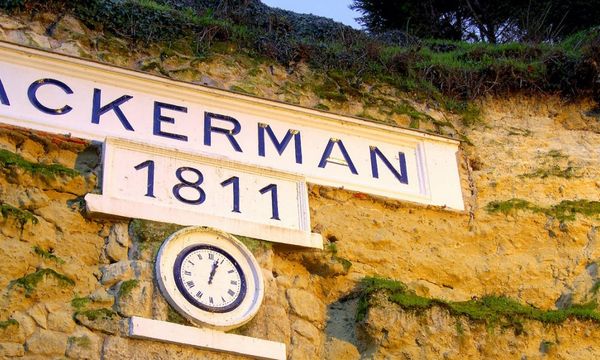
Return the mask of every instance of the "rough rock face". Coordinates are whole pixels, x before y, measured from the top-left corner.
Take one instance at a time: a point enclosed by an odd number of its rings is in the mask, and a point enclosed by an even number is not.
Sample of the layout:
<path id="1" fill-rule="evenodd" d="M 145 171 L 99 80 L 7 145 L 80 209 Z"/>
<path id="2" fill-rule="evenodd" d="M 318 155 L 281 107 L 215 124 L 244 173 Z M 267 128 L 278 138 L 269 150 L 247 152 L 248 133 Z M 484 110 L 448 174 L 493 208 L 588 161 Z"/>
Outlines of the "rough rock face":
<path id="1" fill-rule="evenodd" d="M 434 307 L 421 313 L 404 310 L 384 299 L 369 308 L 364 321 L 355 323 L 356 301 L 351 299 L 361 278 L 375 275 L 404 281 L 417 295 L 460 301 L 489 294 L 504 295 L 546 310 L 596 300 L 600 254 L 600 214 L 576 214 L 571 218 L 555 209 L 565 200 L 600 201 L 600 121 L 587 113 L 593 105 L 583 102 L 566 104 L 555 98 L 534 99 L 516 96 L 509 99 L 488 99 L 482 102 L 482 123 L 466 129 L 451 115 L 420 107 L 434 118 L 454 122 L 447 132 L 459 131 L 469 140 L 458 155 L 467 211 L 457 212 L 383 199 L 320 186 L 311 186 L 309 197 L 313 231 L 320 232 L 327 241 L 324 252 L 264 244 L 253 249 L 265 273 L 266 296 L 257 318 L 235 332 L 286 343 L 290 359 L 421 358 L 527 358 L 590 359 L 600 357 L 598 323 L 570 319 L 558 326 L 526 321 L 520 334 L 509 328 L 492 328 Z M 153 264 L 156 248 L 178 226 L 148 223 L 127 219 L 118 221 L 88 217 L 84 211 L 83 195 L 98 190 L 99 149 L 85 141 L 1 126 L 0 131 L 0 152 L 33 164 L 61 164 L 66 170 L 49 175 L 6 164 L 0 171 L 0 357 L 59 357 L 99 359 L 238 358 L 213 352 L 127 338 L 126 317 L 140 315 L 168 321 L 185 322 L 166 304 L 154 282 Z M 260 96 L 312 106 L 321 101 L 307 89 L 281 90 L 318 76 L 305 67 L 290 75 L 276 65 L 262 64 L 251 74 L 244 61 L 223 54 L 201 63 L 184 54 L 161 58 L 158 45 L 131 53 L 126 42 L 91 30 L 67 15 L 58 22 L 52 36 L 45 35 L 45 29 L 55 18 L 49 13 L 23 18 L 0 15 L 0 39 L 142 70 L 155 61 L 171 78 L 226 87 L 244 83 Z M 344 104 L 328 103 L 332 111 L 352 115 L 361 112 L 377 115 L 379 111 L 354 100 Z M 491 202 L 525 199 L 531 206 L 492 212 Z M 390 100 L 402 95 L 381 86 L 373 94 Z M 393 117 L 385 121 L 406 126 L 406 119 Z"/>

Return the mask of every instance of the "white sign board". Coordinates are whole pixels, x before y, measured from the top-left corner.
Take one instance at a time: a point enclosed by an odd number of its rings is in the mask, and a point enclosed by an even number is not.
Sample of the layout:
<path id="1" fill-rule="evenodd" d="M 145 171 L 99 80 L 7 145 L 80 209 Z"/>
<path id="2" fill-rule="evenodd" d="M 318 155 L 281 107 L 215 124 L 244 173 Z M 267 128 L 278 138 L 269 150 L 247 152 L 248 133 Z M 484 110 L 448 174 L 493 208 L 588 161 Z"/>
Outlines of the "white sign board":
<path id="1" fill-rule="evenodd" d="M 153 145 L 285 172 L 301 174 L 310 182 L 426 204 L 442 206 L 460 210 L 464 208 L 456 156 L 458 141 L 409 130 L 380 125 L 356 119 L 190 84 L 8 44 L 0 42 L 0 122 L 102 141 L 106 137 L 114 137 L 147 143 Z"/>
<path id="2" fill-rule="evenodd" d="M 107 139 L 104 144 L 102 188 L 102 195 L 88 194 L 85 199 L 90 212 L 108 214 L 188 225 L 199 225 L 219 228 L 232 233 L 277 242 L 311 247 L 322 248 L 322 237 L 316 233 L 311 235 L 306 184 L 299 176 L 253 168 L 246 165 L 189 154 L 116 139 Z"/>
<path id="3" fill-rule="evenodd" d="M 129 336 L 134 338 L 155 340 L 160 341 L 185 345 L 190 345 L 199 348 L 227 352 L 234 354 L 247 355 L 255 359 L 263 359 L 282 360 L 286 359 L 286 348 L 284 343 L 277 342 L 249 337 L 235 334 L 225 333 L 209 329 L 203 329 L 134 316 L 129 319 Z"/>

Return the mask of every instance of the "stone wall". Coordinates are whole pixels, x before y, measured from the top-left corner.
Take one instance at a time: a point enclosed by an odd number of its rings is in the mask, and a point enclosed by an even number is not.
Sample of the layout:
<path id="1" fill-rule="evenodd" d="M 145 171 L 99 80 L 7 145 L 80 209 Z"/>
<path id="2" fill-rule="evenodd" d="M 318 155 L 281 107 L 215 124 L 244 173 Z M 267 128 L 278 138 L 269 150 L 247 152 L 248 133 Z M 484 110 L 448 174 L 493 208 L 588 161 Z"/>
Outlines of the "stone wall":
<path id="1" fill-rule="evenodd" d="M 364 319 L 355 321 L 360 280 L 369 275 L 401 280 L 418 295 L 451 301 L 463 301 L 492 294 L 503 295 L 545 310 L 597 300 L 598 264 L 600 260 L 599 213 L 563 213 L 559 205 L 574 199 L 589 203 L 600 201 L 600 122 L 587 101 L 566 103 L 556 98 L 529 98 L 520 96 L 482 101 L 482 122 L 466 127 L 453 114 L 441 112 L 383 85 L 371 84 L 371 94 L 382 101 L 366 104 L 356 99 L 343 103 L 322 101 L 305 84 L 323 76 L 301 65 L 292 73 L 274 64 L 255 62 L 231 53 L 201 61 L 186 53 L 164 52 L 158 45 L 132 51 L 126 41 L 93 31 L 68 16 L 61 18 L 50 35 L 46 30 L 57 17 L 47 13 L 31 17 L 0 15 L 0 39 L 218 87 L 246 90 L 261 96 L 311 107 L 324 104 L 334 112 L 352 115 L 361 114 L 393 124 L 407 125 L 411 120 L 398 114 L 386 115 L 385 102 L 404 99 L 437 121 L 420 124 L 421 128 L 464 137 L 459 160 L 467 209 L 464 213 L 422 206 L 319 186 L 310 186 L 309 200 L 313 230 L 322 234 L 326 242 L 323 252 L 243 239 L 259 260 L 266 280 L 266 297 L 256 318 L 235 333 L 287 343 L 289 359 L 419 358 L 543 358 L 576 359 L 600 357 L 598 322 L 570 319 L 558 325 L 525 320 L 521 329 L 487 325 L 436 306 L 426 311 L 406 310 L 389 301 L 383 292 L 373 299 Z M 0 204 L 0 357 L 120 359 L 227 358 L 232 357 L 182 346 L 127 339 L 127 317 L 134 315 L 175 322 L 186 323 L 161 297 L 154 280 L 153 263 L 157 248 L 178 226 L 131 219 L 103 219 L 87 216 L 83 195 L 98 191 L 100 147 L 81 140 L 2 126 L 0 130 Z M 527 200 L 527 206 L 517 206 L 511 199 Z"/>

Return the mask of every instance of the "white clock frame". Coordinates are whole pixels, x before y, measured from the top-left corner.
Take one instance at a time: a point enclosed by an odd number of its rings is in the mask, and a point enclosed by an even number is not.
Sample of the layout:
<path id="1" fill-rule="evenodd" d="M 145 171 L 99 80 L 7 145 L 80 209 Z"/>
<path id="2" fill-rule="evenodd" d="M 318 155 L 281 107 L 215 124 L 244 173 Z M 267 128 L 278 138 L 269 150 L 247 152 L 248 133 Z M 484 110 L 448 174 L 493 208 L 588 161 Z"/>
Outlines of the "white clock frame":
<path id="1" fill-rule="evenodd" d="M 162 245 L 158 253 L 155 266 L 158 284 L 163 295 L 172 307 L 187 319 L 196 325 L 208 327 L 224 331 L 238 327 L 250 321 L 258 312 L 264 296 L 264 283 L 261 268 L 251 252 L 238 240 L 234 236 L 216 229 L 205 227 L 188 227 L 173 233 Z M 231 311 L 219 313 L 202 310 L 188 301 L 179 290 L 176 284 L 174 273 L 175 261 L 180 253 L 191 246 L 205 244 L 217 247 L 230 254 L 238 263 L 246 278 L 246 294 L 240 305 Z"/>

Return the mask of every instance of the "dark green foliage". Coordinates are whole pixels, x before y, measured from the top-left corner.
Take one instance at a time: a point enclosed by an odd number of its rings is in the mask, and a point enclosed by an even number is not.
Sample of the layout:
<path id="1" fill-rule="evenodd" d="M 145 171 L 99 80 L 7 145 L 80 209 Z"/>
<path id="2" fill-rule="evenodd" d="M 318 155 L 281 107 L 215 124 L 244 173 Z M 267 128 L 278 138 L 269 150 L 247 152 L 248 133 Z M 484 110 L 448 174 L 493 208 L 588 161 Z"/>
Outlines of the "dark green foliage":
<path id="1" fill-rule="evenodd" d="M 35 225 L 40 221 L 33 214 L 28 211 L 20 209 L 8 204 L 2 203 L 0 206 L 0 212 L 4 218 L 12 217 L 16 219 L 20 224 L 22 228 L 28 221 Z"/>
<path id="2" fill-rule="evenodd" d="M 58 257 L 52 253 L 52 249 L 49 250 L 45 250 L 40 247 L 36 245 L 33 248 L 34 253 L 45 259 L 51 260 L 57 263 L 58 264 L 64 264 L 65 262 L 64 260 Z"/>
<path id="3" fill-rule="evenodd" d="M 134 235 L 136 240 L 140 242 L 162 242 L 175 232 L 183 228 L 183 226 L 174 224 L 170 224 L 138 219 L 133 219 L 130 223 L 130 230 Z"/>
<path id="4" fill-rule="evenodd" d="M 354 0 L 351 7 L 359 11 L 364 15 L 358 20 L 372 32 L 383 32 L 393 30 L 401 30 L 420 37 L 458 40 L 485 41 L 492 43 L 512 41 L 538 42 L 547 41 L 555 41 L 586 28 L 600 24 L 600 0 L 530 0 L 526 1 L 516 0 L 493 1 L 479 0 L 412 0 L 398 1 L 376 0 Z"/>
<path id="5" fill-rule="evenodd" d="M 592 201 L 583 199 L 581 200 L 564 200 L 547 210 L 547 214 L 553 216 L 561 221 L 571 220 L 575 220 L 575 215 L 579 213 L 580 214 L 590 217 L 600 214 L 600 201 Z"/>
<path id="6" fill-rule="evenodd" d="M 16 167 L 23 169 L 33 175 L 38 175 L 47 179 L 52 179 L 58 176 L 74 177 L 80 174 L 76 170 L 70 169 L 58 164 L 42 164 L 29 162 L 19 155 L 3 149 L 0 149 L 0 166 L 5 169 Z"/>
<path id="7" fill-rule="evenodd" d="M 594 295 L 596 295 L 600 289 L 600 280 L 596 280 L 591 289 L 590 288 L 590 292 Z"/>
<path id="8" fill-rule="evenodd" d="M 74 308 L 79 311 L 87 306 L 91 301 L 89 297 L 76 297 L 71 300 L 71 306 Z"/>
<path id="9" fill-rule="evenodd" d="M 455 316 L 465 316 L 474 321 L 485 322 L 490 329 L 498 325 L 505 327 L 513 327 L 518 335 L 523 332 L 523 320 L 532 320 L 554 324 L 561 323 L 571 317 L 579 319 L 600 322 L 600 313 L 596 311 L 597 306 L 595 302 L 571 306 L 565 309 L 557 310 L 542 310 L 529 305 L 522 304 L 505 296 L 489 295 L 485 296 L 480 299 L 475 298 L 469 301 L 455 302 L 432 298 L 427 298 L 417 295 L 404 284 L 398 281 L 375 277 L 366 277 L 361 281 L 356 321 L 363 320 L 367 313 L 372 296 L 376 293 L 382 292 L 387 296 L 388 300 L 407 310 L 418 311 L 428 309 L 434 306 L 439 306 L 446 309 Z"/>
<path id="10" fill-rule="evenodd" d="M 600 214 L 600 201 L 580 200 L 564 200 L 548 208 L 543 208 L 522 199 L 512 199 L 505 201 L 493 201 L 487 204 L 485 208 L 488 212 L 493 213 L 499 212 L 501 213 L 508 214 L 516 210 L 527 210 L 536 213 L 542 213 L 555 218 L 562 222 L 575 220 L 576 214 L 581 214 L 590 217 Z"/>
<path id="11" fill-rule="evenodd" d="M 125 297 L 129 295 L 135 287 L 136 288 L 139 284 L 139 280 L 135 279 L 124 281 L 123 281 L 119 289 L 119 297 Z"/>
<path id="12" fill-rule="evenodd" d="M 60 285 L 65 286 L 74 286 L 75 282 L 70 278 L 65 275 L 59 273 L 52 269 L 48 268 L 43 268 L 33 273 L 28 274 L 18 279 L 14 280 L 10 282 L 9 287 L 16 287 L 14 286 L 22 287 L 25 291 L 25 296 L 29 297 L 36 288 L 39 283 L 43 280 L 47 278 L 54 278 Z"/>
<path id="13" fill-rule="evenodd" d="M 239 235 L 235 235 L 235 238 L 244 244 L 252 253 L 256 253 L 264 251 L 272 248 L 272 243 L 268 241 L 253 238 L 245 236 Z"/>
<path id="14" fill-rule="evenodd" d="M 7 319 L 9 320 L 1 321 L 0 322 L 0 329 L 4 330 L 11 326 L 19 326 L 19 324 L 17 320 L 13 319 Z"/>
<path id="15" fill-rule="evenodd" d="M 91 346 L 91 341 L 89 337 L 85 335 L 84 335 L 80 337 L 78 337 L 72 336 L 68 338 L 68 344 L 71 345 L 73 344 L 79 347 L 86 348 L 84 349 L 89 349 Z"/>
<path id="16" fill-rule="evenodd" d="M 189 325 L 189 321 L 186 319 L 169 305 L 167 313 L 167 317 L 166 321 L 183 325 Z"/>
<path id="17" fill-rule="evenodd" d="M 111 320 L 119 316 L 113 310 L 105 308 L 98 309 L 88 310 L 83 311 L 79 311 L 75 313 L 75 317 L 83 316 L 84 317 L 91 321 L 102 320 Z"/>
<path id="18" fill-rule="evenodd" d="M 461 115 L 466 126 L 470 126 L 478 121 L 479 109 L 465 101 L 492 94 L 503 94 L 520 91 L 554 93 L 558 92 L 566 96 L 597 96 L 600 101 L 600 90 L 595 82 L 600 61 L 600 31 L 596 28 L 582 31 L 556 44 L 507 43 L 500 45 L 468 42 L 412 39 L 401 33 L 369 34 L 317 16 L 297 14 L 287 11 L 269 8 L 257 0 L 130 0 L 114 1 L 108 0 L 76 1 L 54 0 L 48 1 L 23 0 L 0 2 L 3 9 L 21 8 L 30 11 L 50 10 L 60 13 L 69 12 L 91 26 L 130 39 L 135 43 L 163 42 L 165 57 L 173 47 L 181 46 L 197 50 L 198 54 L 205 55 L 211 51 L 240 52 L 262 60 L 271 59 L 279 62 L 293 71 L 296 63 L 303 61 L 327 74 L 324 81 L 315 86 L 315 92 L 323 99 L 342 102 L 354 96 L 362 96 L 361 84 L 367 81 L 384 81 L 402 90 L 416 93 L 434 100 L 433 104 Z M 434 2 L 442 7 L 454 2 L 428 1 L 419 4 L 419 7 Z M 421 119 L 413 118 L 413 128 Z M 393 6 L 405 6 L 405 1 Z M 411 23 L 419 19 L 415 15 Z"/>
<path id="19" fill-rule="evenodd" d="M 485 208 L 488 212 L 493 213 L 499 212 L 504 214 L 508 214 L 516 210 L 529 210 L 535 212 L 539 212 L 540 208 L 536 206 L 525 200 L 521 199 L 514 198 L 506 201 L 493 201 L 487 204 Z"/>

